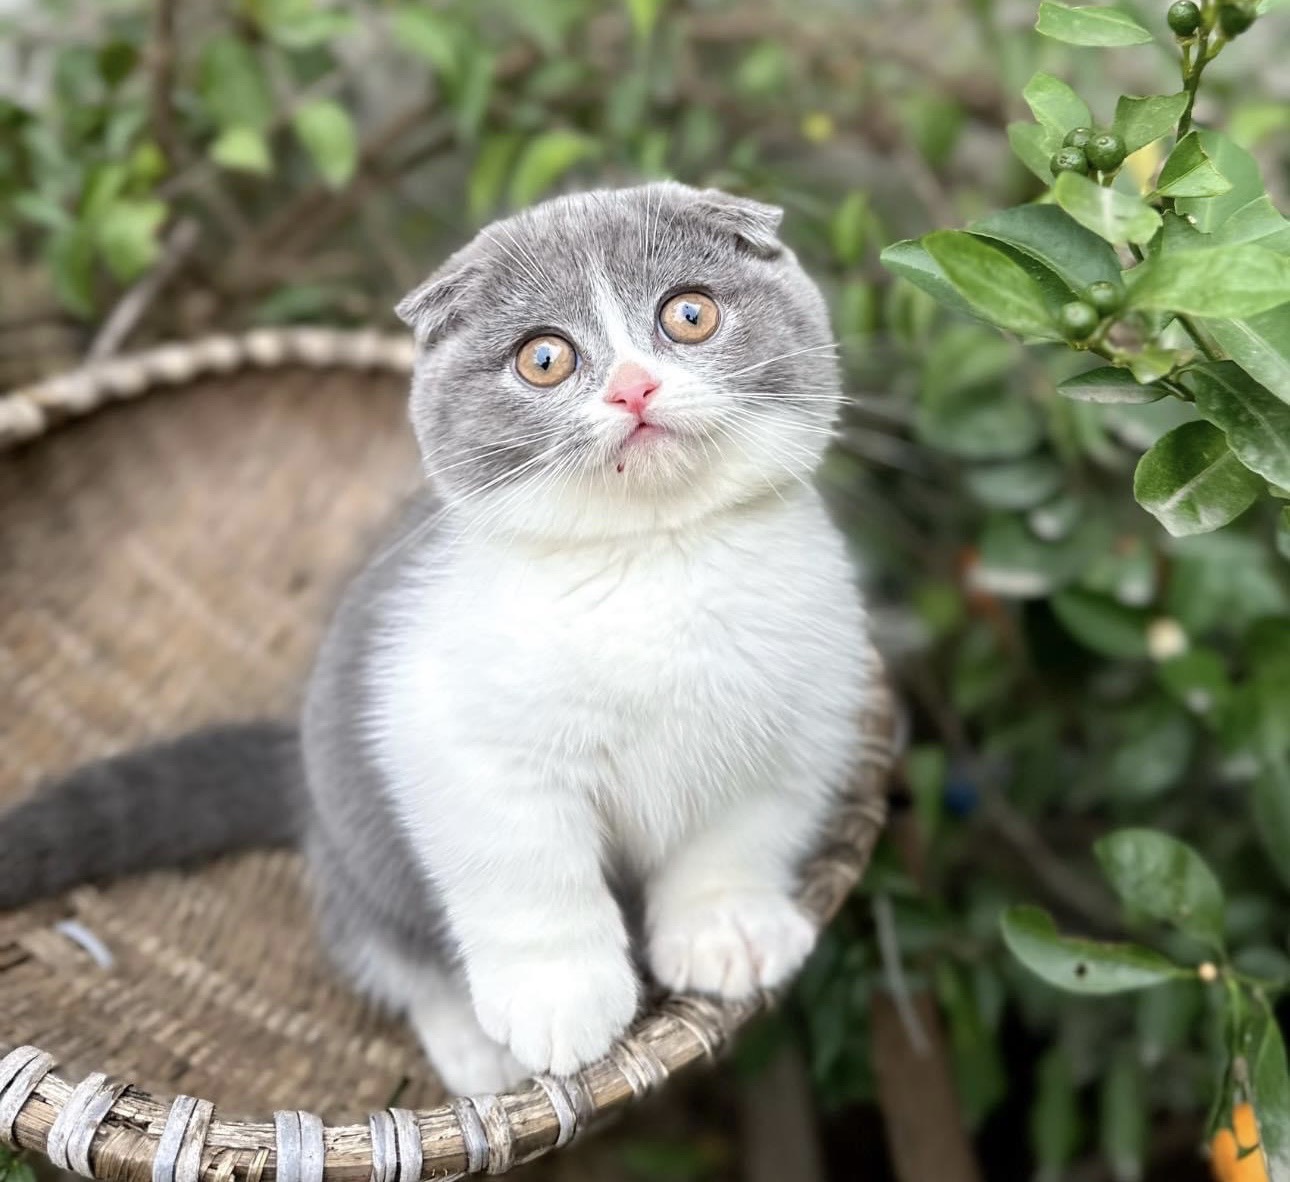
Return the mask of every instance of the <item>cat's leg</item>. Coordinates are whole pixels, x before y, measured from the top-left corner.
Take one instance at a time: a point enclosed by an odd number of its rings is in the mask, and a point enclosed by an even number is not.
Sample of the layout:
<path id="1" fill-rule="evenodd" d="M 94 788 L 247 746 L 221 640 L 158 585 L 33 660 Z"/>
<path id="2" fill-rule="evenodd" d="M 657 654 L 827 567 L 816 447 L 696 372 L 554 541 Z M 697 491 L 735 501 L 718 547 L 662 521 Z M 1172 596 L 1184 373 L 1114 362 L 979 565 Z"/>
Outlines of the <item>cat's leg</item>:
<path id="1" fill-rule="evenodd" d="M 440 759 L 443 788 L 429 795 L 404 797 L 414 846 L 434 887 L 458 953 L 479 1025 L 532 1072 L 567 1074 L 606 1054 L 634 1016 L 640 993 L 623 918 L 602 871 L 600 830 L 588 796 L 570 784 L 556 783 L 522 758 L 501 758 L 496 751 L 466 755 L 459 747 Z"/>
<path id="2" fill-rule="evenodd" d="M 647 956 L 652 975 L 672 990 L 707 992 L 731 998 L 744 998 L 782 984 L 796 972 L 812 948 L 818 934 L 816 926 L 792 898 L 799 869 L 817 838 L 825 805 L 824 798 L 766 792 L 741 801 L 681 847 L 659 871 L 647 888 L 646 907 Z"/>

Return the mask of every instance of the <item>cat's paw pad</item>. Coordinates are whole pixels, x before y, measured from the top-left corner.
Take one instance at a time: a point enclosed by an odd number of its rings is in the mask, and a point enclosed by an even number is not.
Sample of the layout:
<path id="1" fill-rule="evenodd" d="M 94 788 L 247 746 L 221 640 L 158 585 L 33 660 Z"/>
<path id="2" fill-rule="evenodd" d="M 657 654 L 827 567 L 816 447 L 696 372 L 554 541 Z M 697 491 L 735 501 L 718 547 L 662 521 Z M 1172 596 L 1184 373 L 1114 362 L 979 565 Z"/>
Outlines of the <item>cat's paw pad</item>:
<path id="1" fill-rule="evenodd" d="M 471 993 L 480 1024 L 490 1036 L 509 1047 L 511 1053 L 531 1072 L 568 1075 L 603 1057 L 629 1025 L 636 1012 L 639 996 L 639 982 L 624 949 L 572 956 L 524 957 L 491 971 L 472 974 Z"/>
<path id="2" fill-rule="evenodd" d="M 733 999 L 748 998 L 761 989 L 773 989 L 788 980 L 797 971 L 815 944 L 817 927 L 792 900 L 778 893 L 740 892 L 705 897 L 686 906 L 682 901 L 654 919 L 649 946 L 650 971 L 660 983 L 672 990 L 710 993 Z"/>

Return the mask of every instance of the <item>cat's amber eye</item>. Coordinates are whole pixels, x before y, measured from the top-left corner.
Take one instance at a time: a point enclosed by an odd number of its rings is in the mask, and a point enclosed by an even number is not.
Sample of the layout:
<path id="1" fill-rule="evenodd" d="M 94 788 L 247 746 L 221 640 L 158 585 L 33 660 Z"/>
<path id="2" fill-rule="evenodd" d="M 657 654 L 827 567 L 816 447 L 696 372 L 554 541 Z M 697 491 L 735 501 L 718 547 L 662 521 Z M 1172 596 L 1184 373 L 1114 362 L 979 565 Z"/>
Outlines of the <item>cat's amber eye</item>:
<path id="1" fill-rule="evenodd" d="M 552 387 L 562 382 L 574 372 L 577 362 L 577 355 L 573 345 L 563 337 L 553 334 L 542 334 L 526 340 L 518 349 L 515 360 L 515 368 L 521 378 L 533 386 L 542 387 Z"/>
<path id="2" fill-rule="evenodd" d="M 711 297 L 701 292 L 691 291 L 677 294 L 664 302 L 659 312 L 659 323 L 662 330 L 671 340 L 683 344 L 696 344 L 705 341 L 713 335 L 719 325 L 720 317 L 717 305 Z"/>

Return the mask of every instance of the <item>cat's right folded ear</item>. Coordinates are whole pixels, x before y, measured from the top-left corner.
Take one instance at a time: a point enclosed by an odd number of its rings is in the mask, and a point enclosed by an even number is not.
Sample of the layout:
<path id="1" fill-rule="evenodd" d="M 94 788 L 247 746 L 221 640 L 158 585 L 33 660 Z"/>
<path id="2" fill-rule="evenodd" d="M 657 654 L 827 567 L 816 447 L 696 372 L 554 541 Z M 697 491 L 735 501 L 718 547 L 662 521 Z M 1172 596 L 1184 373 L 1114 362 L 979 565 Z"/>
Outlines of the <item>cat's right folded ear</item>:
<path id="1" fill-rule="evenodd" d="M 423 283 L 406 295 L 395 307 L 396 314 L 411 328 L 418 343 L 425 346 L 442 337 L 463 314 L 474 292 L 478 276 L 477 262 L 464 250 L 453 255 Z"/>

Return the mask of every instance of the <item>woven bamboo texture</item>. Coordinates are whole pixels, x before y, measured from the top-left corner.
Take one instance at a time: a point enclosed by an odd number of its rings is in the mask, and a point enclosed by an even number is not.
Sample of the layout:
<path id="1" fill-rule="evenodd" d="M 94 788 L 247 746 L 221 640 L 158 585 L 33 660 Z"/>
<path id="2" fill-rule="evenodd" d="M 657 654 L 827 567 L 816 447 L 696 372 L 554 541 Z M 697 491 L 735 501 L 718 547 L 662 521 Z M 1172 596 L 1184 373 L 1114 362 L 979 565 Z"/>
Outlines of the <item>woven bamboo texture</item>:
<path id="1" fill-rule="evenodd" d="M 332 597 L 398 501 L 419 479 L 404 415 L 407 346 L 389 338 L 313 332 L 259 335 L 156 350 L 0 398 L 0 577 L 0 805 L 25 793 L 49 773 L 211 720 L 290 715 Z M 92 1177 L 160 1182 L 400 1182 L 504 1170 L 565 1143 L 595 1120 L 660 1086 L 671 1073 L 717 1052 L 760 1005 L 724 1005 L 697 998 L 657 998 L 612 1056 L 568 1080 L 540 1080 L 504 1097 L 446 1098 L 403 1024 L 372 1011 L 332 978 L 314 945 L 300 864 L 290 852 L 258 852 L 221 860 L 196 874 L 154 873 L 0 914 L 0 1137 Z M 836 910 L 863 870 L 883 821 L 883 786 L 892 756 L 893 713 L 884 692 L 860 721 L 867 758 L 802 886 L 805 905 L 823 920 Z"/>

